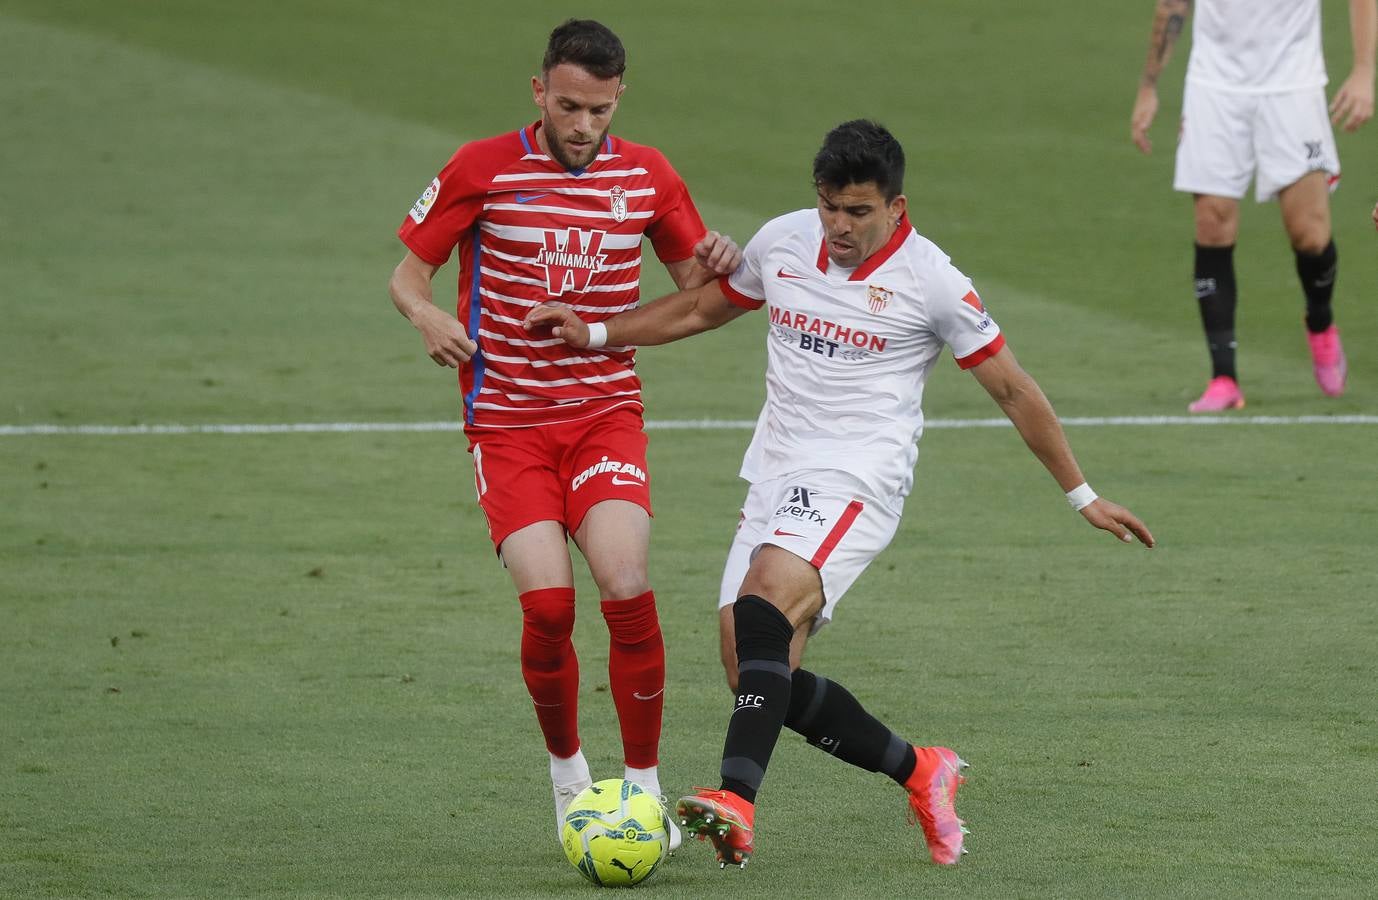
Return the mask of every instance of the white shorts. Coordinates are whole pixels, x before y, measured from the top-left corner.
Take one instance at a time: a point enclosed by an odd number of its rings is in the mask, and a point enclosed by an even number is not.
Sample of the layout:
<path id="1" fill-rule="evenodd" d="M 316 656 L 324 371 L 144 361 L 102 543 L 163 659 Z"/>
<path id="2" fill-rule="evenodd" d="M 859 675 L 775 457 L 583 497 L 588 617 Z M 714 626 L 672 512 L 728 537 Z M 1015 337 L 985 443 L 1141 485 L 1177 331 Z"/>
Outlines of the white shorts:
<path id="1" fill-rule="evenodd" d="M 900 512 L 869 495 L 861 482 L 845 473 L 831 470 L 804 471 L 750 486 L 741 515 L 724 570 L 718 605 L 720 609 L 735 603 L 748 568 L 762 544 L 776 545 L 811 563 L 820 573 L 825 603 L 813 622 L 814 632 L 830 621 L 837 603 L 870 563 L 891 541 L 900 523 Z"/>
<path id="2" fill-rule="evenodd" d="M 1256 176 L 1255 195 L 1258 202 L 1266 202 L 1309 172 L 1319 170 L 1328 173 L 1332 192 L 1338 183 L 1340 167 L 1323 88 L 1267 94 L 1251 94 L 1223 91 L 1189 81 L 1185 90 L 1174 181 L 1174 190 L 1239 199 L 1245 195 L 1251 178 Z"/>

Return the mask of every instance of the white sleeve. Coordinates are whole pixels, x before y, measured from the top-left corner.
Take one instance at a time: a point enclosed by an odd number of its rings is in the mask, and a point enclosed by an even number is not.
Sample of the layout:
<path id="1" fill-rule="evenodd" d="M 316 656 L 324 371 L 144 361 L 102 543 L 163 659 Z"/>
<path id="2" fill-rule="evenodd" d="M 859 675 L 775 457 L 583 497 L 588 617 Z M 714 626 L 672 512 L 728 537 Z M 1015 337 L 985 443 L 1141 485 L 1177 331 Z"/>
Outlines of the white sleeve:
<path id="1" fill-rule="evenodd" d="M 744 250 L 742 264 L 729 276 L 721 280 L 724 292 L 730 302 L 747 309 L 758 309 L 764 304 L 766 297 L 765 281 L 763 275 L 764 260 L 769 250 L 797 227 L 799 213 L 790 213 L 776 218 L 763 225 L 750 240 Z"/>
<path id="2" fill-rule="evenodd" d="M 930 282 L 926 293 L 933 330 L 952 350 L 955 360 L 962 369 L 970 368 L 994 355 L 1004 346 L 1004 339 L 997 324 L 985 309 L 979 296 L 966 276 L 948 262 L 944 262 L 938 268 Z"/>

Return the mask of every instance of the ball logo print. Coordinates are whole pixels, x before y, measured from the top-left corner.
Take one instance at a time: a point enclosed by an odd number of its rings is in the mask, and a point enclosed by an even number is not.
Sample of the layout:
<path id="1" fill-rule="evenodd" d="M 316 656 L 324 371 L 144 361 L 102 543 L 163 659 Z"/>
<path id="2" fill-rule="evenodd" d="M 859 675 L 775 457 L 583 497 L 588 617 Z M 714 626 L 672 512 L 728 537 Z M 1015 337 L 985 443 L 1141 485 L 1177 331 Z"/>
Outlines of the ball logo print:
<path id="1" fill-rule="evenodd" d="M 569 863 L 582 875 L 596 885 L 629 887 L 649 878 L 668 854 L 669 834 L 665 811 L 659 800 L 635 783 L 619 779 L 607 779 L 595 783 L 573 799 L 564 818 L 562 845 Z"/>

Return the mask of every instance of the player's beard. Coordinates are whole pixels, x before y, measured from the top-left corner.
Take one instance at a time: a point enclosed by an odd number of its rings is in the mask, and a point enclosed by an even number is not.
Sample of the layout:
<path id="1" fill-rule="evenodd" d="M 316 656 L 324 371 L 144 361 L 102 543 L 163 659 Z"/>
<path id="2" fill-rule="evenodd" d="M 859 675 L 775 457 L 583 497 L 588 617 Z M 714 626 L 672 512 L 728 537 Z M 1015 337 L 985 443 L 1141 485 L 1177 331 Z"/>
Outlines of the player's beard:
<path id="1" fill-rule="evenodd" d="M 575 156 L 566 146 L 567 136 L 559 133 L 548 120 L 544 124 L 546 135 L 546 141 L 552 157 L 565 169 L 571 170 L 584 168 L 596 159 L 599 149 L 605 141 L 608 129 L 597 135 L 588 148 L 580 156 Z M 583 134 L 572 136 L 582 138 Z"/>

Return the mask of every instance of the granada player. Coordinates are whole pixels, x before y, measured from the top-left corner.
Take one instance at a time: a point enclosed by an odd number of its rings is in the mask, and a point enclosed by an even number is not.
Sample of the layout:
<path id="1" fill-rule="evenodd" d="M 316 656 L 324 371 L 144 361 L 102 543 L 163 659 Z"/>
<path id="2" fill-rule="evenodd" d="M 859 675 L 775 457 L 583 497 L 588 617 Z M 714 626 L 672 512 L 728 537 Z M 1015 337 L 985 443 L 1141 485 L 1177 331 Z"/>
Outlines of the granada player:
<path id="1" fill-rule="evenodd" d="M 522 610 L 521 667 L 549 753 L 558 834 L 567 803 L 592 782 L 577 727 L 578 664 L 571 638 L 575 612 L 574 580 L 567 538 L 571 536 L 588 563 L 610 634 L 609 678 L 621 728 L 627 778 L 659 796 L 658 757 L 664 686 L 664 647 L 647 570 L 650 505 L 640 387 L 629 346 L 573 354 L 558 338 L 534 339 L 520 327 L 524 315 L 541 302 L 557 298 L 595 321 L 638 306 L 643 236 L 681 289 L 698 287 L 735 268 L 742 254 L 729 238 L 707 231 L 682 180 L 658 151 L 607 134 L 624 86 L 625 50 L 616 35 L 596 21 L 570 19 L 553 31 L 532 93 L 542 119 L 520 130 L 462 146 L 413 206 L 398 233 L 409 250 L 389 281 L 393 302 L 421 333 L 428 353 L 437 364 L 458 368 L 478 495 L 494 546 L 513 579 Z M 431 280 L 453 254 L 459 261 L 458 318 L 433 305 Z"/>
<path id="2" fill-rule="evenodd" d="M 988 391 L 1087 521 L 1129 543 L 1132 535 L 1151 548 L 1153 536 L 1133 514 L 1089 489 L 1046 397 L 1020 366 L 968 280 L 939 248 L 911 228 L 903 192 L 904 157 L 901 146 L 881 125 L 858 119 L 830 131 L 813 163 L 818 207 L 786 214 L 764 225 L 747 245 L 742 267 L 720 281 L 654 301 L 634 311 L 588 326 L 569 308 L 544 305 L 526 317 L 531 328 L 549 327 L 575 347 L 663 343 L 719 326 L 751 310 L 768 307 L 767 398 L 740 472 L 750 486 L 726 565 L 719 605 L 722 662 L 737 698 L 727 725 L 719 788 L 683 798 L 676 804 L 684 825 L 714 841 L 720 863 L 744 865 L 751 855 L 756 797 L 782 725 L 800 733 L 808 743 L 865 770 L 884 773 L 904 788 L 935 863 L 955 864 L 963 850 L 964 828 L 953 807 L 964 762 L 947 747 L 915 746 L 878 721 L 842 686 L 799 666 L 807 638 L 831 620 L 845 592 L 895 534 L 916 463 L 924 381 L 945 345 Z"/>

